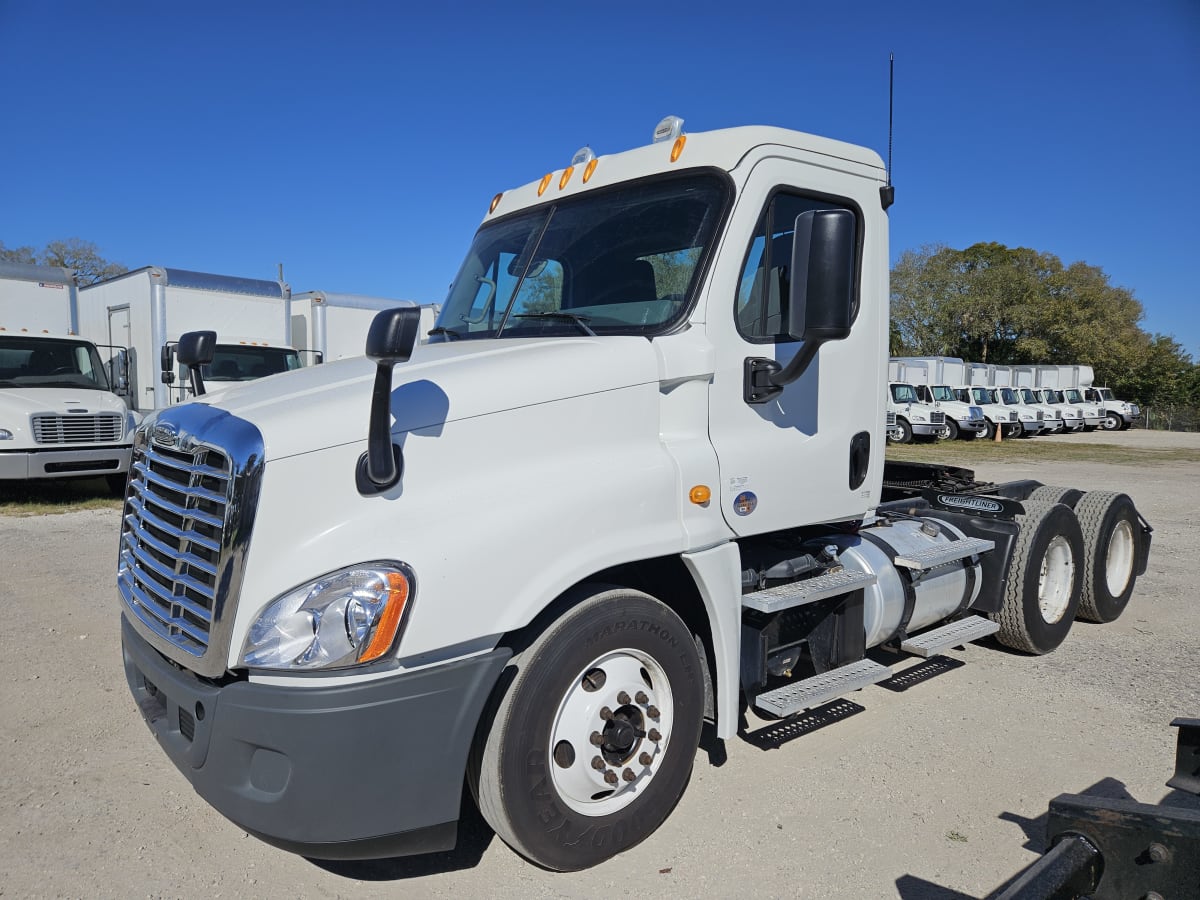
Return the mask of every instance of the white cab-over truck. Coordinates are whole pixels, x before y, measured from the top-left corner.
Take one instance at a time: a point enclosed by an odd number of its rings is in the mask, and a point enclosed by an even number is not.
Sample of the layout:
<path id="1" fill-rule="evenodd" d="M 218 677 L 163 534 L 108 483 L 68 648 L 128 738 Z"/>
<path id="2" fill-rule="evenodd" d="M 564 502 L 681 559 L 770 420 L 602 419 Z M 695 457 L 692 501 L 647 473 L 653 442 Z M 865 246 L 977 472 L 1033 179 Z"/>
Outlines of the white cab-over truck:
<path id="1" fill-rule="evenodd" d="M 130 413 L 114 391 L 113 379 L 124 375 L 107 371 L 96 345 L 79 337 L 77 286 L 74 274 L 66 268 L 0 262 L 0 482 L 105 476 L 114 491 L 123 492 L 134 430 L 141 418 Z"/>
<path id="2" fill-rule="evenodd" d="M 80 319 L 84 335 L 97 342 L 129 347 L 127 401 L 131 408 L 145 412 L 184 402 L 192 396 L 171 358 L 171 348 L 184 332 L 213 329 L 219 337 L 214 360 L 203 369 L 203 378 L 212 394 L 240 382 L 299 368 L 303 362 L 290 342 L 290 290 L 287 283 L 153 266 L 145 267 L 80 289 Z"/>
<path id="3" fill-rule="evenodd" d="M 433 341 L 418 345 L 419 309 L 384 311 L 371 326 L 364 357 L 309 367 L 161 411 L 139 431 L 121 535 L 118 570 L 125 669 L 134 698 L 165 752 L 208 803 L 266 842 L 315 858 L 383 857 L 452 847 L 465 782 L 490 826 L 516 851 L 552 870 L 588 867 L 649 837 L 674 808 L 688 782 L 705 718 L 719 740 L 736 738 L 743 702 L 767 717 L 788 716 L 889 677 L 894 661 L 933 654 L 990 633 L 1031 654 L 1054 650 L 1079 616 L 1115 619 L 1146 566 L 1150 531 L 1126 495 L 1041 486 L 1031 481 L 987 485 L 956 467 L 884 464 L 889 188 L 882 160 L 871 150 L 775 127 L 749 127 L 686 135 L 672 118 L 647 146 L 598 158 L 585 148 L 570 165 L 495 197 L 448 292 Z M 187 339 L 179 358 L 200 365 L 203 341 Z"/>
<path id="4" fill-rule="evenodd" d="M 363 355 L 366 334 L 377 312 L 406 303 L 393 299 L 354 294 L 316 290 L 292 294 L 290 307 L 291 331 L 290 343 L 302 354 L 311 353 L 314 358 L 305 360 L 307 364 L 327 362 Z M 421 336 L 423 340 L 435 324 L 440 308 L 437 304 L 422 305 Z"/>

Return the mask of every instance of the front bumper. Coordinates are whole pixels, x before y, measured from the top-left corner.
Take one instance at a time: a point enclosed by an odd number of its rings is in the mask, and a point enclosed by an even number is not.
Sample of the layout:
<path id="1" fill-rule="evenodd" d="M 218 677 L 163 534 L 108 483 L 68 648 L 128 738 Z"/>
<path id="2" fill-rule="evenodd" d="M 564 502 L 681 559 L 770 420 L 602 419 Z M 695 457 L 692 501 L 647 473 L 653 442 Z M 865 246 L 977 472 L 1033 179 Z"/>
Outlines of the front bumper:
<path id="1" fill-rule="evenodd" d="M 131 453 L 131 445 L 111 445 L 102 447 L 74 448 L 47 450 L 4 450 L 0 445 L 0 480 L 52 479 L 78 477 L 91 477 L 128 472 Z"/>
<path id="2" fill-rule="evenodd" d="M 1043 430 L 1043 423 L 1039 421 L 1029 420 L 1022 420 L 1019 422 L 1023 433 L 1036 435 Z"/>
<path id="3" fill-rule="evenodd" d="M 977 434 L 981 434 L 985 433 L 987 429 L 986 420 L 980 419 L 955 419 L 960 431 L 970 432 Z"/>
<path id="4" fill-rule="evenodd" d="M 445 850 L 454 847 L 467 757 L 481 711 L 511 652 L 503 647 L 480 656 L 358 684 L 323 687 L 279 687 L 240 681 L 219 685 L 174 666 L 149 646 L 122 616 L 122 644 L 127 682 L 146 722 L 168 756 L 202 798 L 237 825 L 274 846 L 312 858 L 339 859 L 380 858 Z"/>
<path id="5" fill-rule="evenodd" d="M 910 423 L 910 426 L 913 434 L 919 436 L 935 436 L 945 431 L 945 424 Z"/>

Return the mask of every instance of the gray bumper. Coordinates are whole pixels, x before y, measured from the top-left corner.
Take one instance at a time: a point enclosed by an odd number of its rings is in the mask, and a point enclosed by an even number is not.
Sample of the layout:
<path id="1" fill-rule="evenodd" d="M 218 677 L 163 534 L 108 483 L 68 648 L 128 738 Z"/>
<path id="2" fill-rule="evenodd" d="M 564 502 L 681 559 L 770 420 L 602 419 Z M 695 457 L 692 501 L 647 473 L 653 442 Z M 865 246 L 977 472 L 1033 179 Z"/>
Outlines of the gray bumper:
<path id="1" fill-rule="evenodd" d="M 962 420 L 955 420 L 960 430 L 978 434 L 982 434 L 987 431 L 986 424 L 986 420 L 960 419 Z"/>
<path id="2" fill-rule="evenodd" d="M 0 480 L 24 480 L 98 476 L 128 472 L 132 446 L 120 445 L 90 448 L 74 448 L 50 450 L 6 451 L 0 449 Z"/>
<path id="3" fill-rule="evenodd" d="M 202 798 L 237 825 L 275 846 L 313 858 L 340 859 L 378 858 L 451 849 L 454 845 L 467 757 L 482 708 L 511 652 L 503 648 L 469 659 L 353 685 L 301 688 L 269 686 L 242 681 L 218 685 L 172 666 L 134 631 L 122 616 L 122 641 L 127 682 L 147 723 L 168 756 Z"/>
<path id="4" fill-rule="evenodd" d="M 911 430 L 914 435 L 923 436 L 935 436 L 945 429 L 945 424 L 935 425 L 923 423 L 910 423 Z"/>

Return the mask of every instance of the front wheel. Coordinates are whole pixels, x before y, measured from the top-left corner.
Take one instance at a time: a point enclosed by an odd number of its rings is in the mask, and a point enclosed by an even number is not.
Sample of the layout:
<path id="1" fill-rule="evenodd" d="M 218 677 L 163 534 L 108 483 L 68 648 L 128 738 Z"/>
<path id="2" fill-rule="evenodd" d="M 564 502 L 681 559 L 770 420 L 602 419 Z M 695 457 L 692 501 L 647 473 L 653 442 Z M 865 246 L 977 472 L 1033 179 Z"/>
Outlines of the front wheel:
<path id="1" fill-rule="evenodd" d="M 1101 426 L 1104 430 L 1111 431 L 1121 430 L 1123 424 L 1123 420 L 1119 414 L 1112 412 L 1106 414 Z"/>
<path id="2" fill-rule="evenodd" d="M 985 420 L 985 429 L 982 436 L 987 440 L 993 440 L 996 433 L 997 425 L 990 420 Z"/>
<path id="3" fill-rule="evenodd" d="M 508 686 L 493 702 L 490 725 L 482 723 L 472 755 L 470 781 L 483 816 L 502 839 L 521 855 L 549 869 L 568 872 L 590 867 L 641 842 L 658 828 L 677 804 L 690 777 L 701 726 L 704 693 L 700 659 L 691 632 L 672 610 L 648 595 L 629 589 L 594 586 L 578 591 L 577 603 L 512 660 Z"/>
<path id="4" fill-rule="evenodd" d="M 889 429 L 889 439 L 892 443 L 903 444 L 911 443 L 913 438 L 912 428 L 906 420 L 897 417 L 895 425 L 892 429 Z"/>

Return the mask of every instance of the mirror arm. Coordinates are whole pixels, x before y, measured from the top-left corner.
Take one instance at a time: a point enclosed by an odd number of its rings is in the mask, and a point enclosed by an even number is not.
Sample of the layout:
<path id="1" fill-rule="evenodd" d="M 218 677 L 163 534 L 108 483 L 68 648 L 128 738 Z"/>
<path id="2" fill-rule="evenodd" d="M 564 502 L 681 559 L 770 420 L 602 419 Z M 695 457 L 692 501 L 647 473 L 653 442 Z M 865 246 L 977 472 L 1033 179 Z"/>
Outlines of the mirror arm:
<path id="1" fill-rule="evenodd" d="M 780 394 L 785 386 L 799 379 L 812 363 L 819 348 L 824 342 L 817 340 L 807 340 L 785 368 L 776 360 L 759 357 L 746 358 L 744 365 L 744 401 L 749 404 L 758 405 L 768 402 Z"/>

